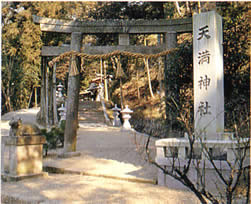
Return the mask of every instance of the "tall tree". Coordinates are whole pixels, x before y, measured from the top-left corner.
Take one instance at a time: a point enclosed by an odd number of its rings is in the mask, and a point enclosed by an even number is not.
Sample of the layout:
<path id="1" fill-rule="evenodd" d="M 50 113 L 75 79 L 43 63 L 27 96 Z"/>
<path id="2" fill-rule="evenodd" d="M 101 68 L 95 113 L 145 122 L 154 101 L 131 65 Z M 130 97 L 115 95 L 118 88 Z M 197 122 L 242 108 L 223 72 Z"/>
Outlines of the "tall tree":
<path id="1" fill-rule="evenodd" d="M 223 18 L 223 35 L 224 65 L 224 69 L 225 105 L 226 114 L 225 114 L 227 123 L 226 124 L 227 128 L 232 127 L 236 121 L 241 121 L 241 118 L 232 118 L 232 113 L 236 112 L 237 113 L 241 112 L 243 117 L 242 120 L 249 114 L 250 106 L 250 102 L 249 98 L 250 94 L 250 90 L 249 85 L 250 81 L 250 69 L 249 64 L 250 60 L 249 39 L 248 40 L 249 35 L 250 23 L 248 17 L 248 7 L 249 5 L 244 2 L 221 2 L 216 4 L 220 14 Z"/>
<path id="2" fill-rule="evenodd" d="M 40 83 L 40 52 L 42 44 L 42 40 L 47 45 L 59 45 L 66 42 L 70 38 L 66 35 L 59 35 L 52 33 L 41 33 L 39 26 L 34 24 L 32 19 L 32 15 L 36 15 L 60 19 L 83 19 L 88 18 L 88 12 L 93 9 L 95 9 L 95 2 L 4 2 L 2 5 L 2 21 L 3 25 L 2 32 L 2 75 L 4 76 L 2 79 L 2 93 L 3 99 L 2 110 L 9 111 L 13 109 L 18 109 L 27 107 L 32 89 L 31 87 Z"/>
<path id="3" fill-rule="evenodd" d="M 159 19 L 164 18 L 164 2 L 99 2 L 97 6 L 97 9 L 90 13 L 91 16 L 95 19 Z"/>
<path id="4" fill-rule="evenodd" d="M 8 103 L 9 110 L 19 108 L 26 108 L 28 104 L 29 99 L 31 90 L 33 85 L 38 83 L 39 70 L 40 64 L 40 50 L 42 43 L 40 37 L 41 33 L 39 27 L 33 24 L 31 16 L 30 8 L 26 9 L 21 3 L 14 3 L 11 2 L 4 5 L 2 9 L 2 19 L 3 24 L 2 33 L 2 49 L 3 63 L 2 61 L 3 69 L 2 67 L 3 76 L 7 76 L 7 78 L 3 78 L 2 85 L 3 85 L 2 89 L 4 94 L 7 94 L 4 98 L 8 101 L 10 99 L 11 102 Z"/>

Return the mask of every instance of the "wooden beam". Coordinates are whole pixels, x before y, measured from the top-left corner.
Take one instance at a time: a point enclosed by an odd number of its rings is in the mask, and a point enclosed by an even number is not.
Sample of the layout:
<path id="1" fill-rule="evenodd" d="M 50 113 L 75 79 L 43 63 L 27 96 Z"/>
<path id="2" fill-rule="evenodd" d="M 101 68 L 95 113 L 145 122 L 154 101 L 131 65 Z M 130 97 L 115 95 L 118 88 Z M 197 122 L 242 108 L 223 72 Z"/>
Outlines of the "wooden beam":
<path id="1" fill-rule="evenodd" d="M 159 33 L 165 33 L 169 31 L 176 31 L 177 33 L 192 32 L 192 18 L 181 19 L 167 20 L 162 19 L 158 20 L 112 20 L 114 19 L 106 20 L 87 21 L 69 20 L 61 20 L 41 17 L 33 15 L 33 20 L 35 23 L 40 24 L 41 31 L 66 33 L 79 32 L 85 34 L 108 33 L 122 33 L 133 34 L 146 33 L 150 34 Z"/>
<path id="2" fill-rule="evenodd" d="M 64 153 L 73 152 L 77 151 L 76 150 L 77 135 L 78 121 L 78 114 L 79 98 L 80 78 L 79 74 L 80 66 L 80 61 L 77 57 L 73 57 L 71 61 L 69 69 L 68 86 L 67 92 L 66 119 L 65 125 L 64 140 Z M 77 32 L 78 33 L 72 33 L 71 36 L 71 50 L 73 50 L 79 52 L 81 49 L 81 45 L 82 37 L 81 33 Z"/>
<path id="3" fill-rule="evenodd" d="M 89 54 L 106 54 L 112 52 L 116 50 L 132 52 L 136 53 L 149 54 L 156 54 L 165 50 L 167 50 L 166 49 L 165 45 L 161 45 L 149 47 L 145 46 L 131 46 L 127 45 L 109 46 L 94 46 L 84 45 L 82 51 L 83 52 Z M 44 56 L 58 56 L 63 53 L 66 52 L 70 51 L 70 46 L 59 47 L 53 46 L 43 46 L 42 49 L 41 55 Z"/>

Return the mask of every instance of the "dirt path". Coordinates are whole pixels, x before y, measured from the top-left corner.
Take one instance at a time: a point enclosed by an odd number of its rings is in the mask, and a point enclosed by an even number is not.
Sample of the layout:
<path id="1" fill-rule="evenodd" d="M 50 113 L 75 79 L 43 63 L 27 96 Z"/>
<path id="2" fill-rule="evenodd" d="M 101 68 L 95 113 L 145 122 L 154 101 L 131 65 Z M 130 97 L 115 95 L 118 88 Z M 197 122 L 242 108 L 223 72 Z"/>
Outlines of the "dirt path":
<path id="1" fill-rule="evenodd" d="M 174 190 L 147 183 L 142 183 L 142 181 L 156 181 L 157 169 L 145 162 L 140 153 L 142 146 L 145 142 L 146 137 L 141 135 L 135 138 L 134 134 L 126 132 L 122 132 L 117 128 L 89 125 L 82 123 L 78 131 L 78 135 L 77 150 L 81 152 L 81 156 L 67 159 L 60 159 L 55 157 L 44 159 L 44 166 L 49 166 L 61 169 L 71 170 L 81 175 L 67 174 L 54 174 L 50 173 L 47 177 L 28 179 L 17 182 L 3 182 L 1 187 L 2 203 L 60 203 L 86 203 L 101 204 L 105 203 L 148 204 L 194 204 L 199 203 L 196 198 L 191 192 Z M 1 126 L 2 135 L 8 135 L 8 121 L 14 116 L 20 117 L 27 122 L 34 122 L 38 109 L 29 109 L 6 114 L 2 117 Z M 119 177 L 126 180 L 118 180 Z M 110 179 L 114 177 L 118 179 Z M 130 180 L 135 182 L 129 182 Z"/>
<path id="2" fill-rule="evenodd" d="M 97 127 L 95 128 L 79 128 L 77 139 L 77 151 L 82 153 L 80 157 L 66 158 L 63 159 L 59 158 L 49 158 L 44 160 L 44 166 L 67 170 L 68 171 L 74 171 L 81 172 L 88 175 L 96 175 L 106 177 L 118 178 L 130 180 L 138 180 L 147 181 L 151 183 L 156 183 L 157 169 L 155 166 L 149 164 L 145 159 L 145 155 L 143 154 L 144 146 L 147 141 L 147 137 L 143 135 L 136 135 L 131 132 L 125 131 L 121 131 L 120 128 L 104 127 Z M 150 146 L 154 150 L 154 141 L 151 141 Z M 152 155 L 153 160 L 155 157 L 155 153 L 153 150 Z"/>
<path id="3" fill-rule="evenodd" d="M 178 191 L 149 184 L 138 183 L 104 178 L 100 178 L 88 176 L 70 175 L 65 174 L 61 175 L 50 174 L 47 178 L 40 178 L 25 180 L 14 183 L 4 183 L 2 187 L 3 191 L 2 197 L 6 200 L 13 198 L 17 198 L 23 201 L 35 203 L 52 204 L 68 204 L 72 203 L 87 204 L 194 204 L 198 203 L 194 195 L 189 192 Z M 8 203 L 16 203 L 11 201 Z"/>

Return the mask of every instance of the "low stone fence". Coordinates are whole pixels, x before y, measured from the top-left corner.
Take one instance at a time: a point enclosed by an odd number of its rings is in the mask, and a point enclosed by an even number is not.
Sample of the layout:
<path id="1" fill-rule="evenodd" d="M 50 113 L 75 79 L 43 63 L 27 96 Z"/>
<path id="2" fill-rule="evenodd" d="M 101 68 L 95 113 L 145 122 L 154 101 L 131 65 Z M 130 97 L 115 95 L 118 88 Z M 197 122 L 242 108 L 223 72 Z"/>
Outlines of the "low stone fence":
<path id="1" fill-rule="evenodd" d="M 197 184 L 199 177 L 197 169 L 205 168 L 205 173 L 206 185 L 210 188 L 215 188 L 216 183 L 220 189 L 220 181 L 212 163 L 208 159 L 208 155 L 205 150 L 206 148 L 213 156 L 213 160 L 215 165 L 224 175 L 228 176 L 231 170 L 230 165 L 234 168 L 236 167 L 235 162 L 235 158 L 242 154 L 246 151 L 246 156 L 243 162 L 243 167 L 246 167 L 250 165 L 249 139 L 243 139 L 239 141 L 235 140 L 227 139 L 229 140 L 207 140 L 203 141 L 195 140 L 193 146 L 195 153 L 192 158 L 191 166 L 189 172 L 188 171 L 189 178 L 193 180 Z M 165 169 L 176 167 L 183 169 L 184 165 L 187 165 L 190 149 L 191 149 L 189 140 L 185 138 L 177 139 L 179 138 L 169 138 L 167 139 L 163 139 L 157 140 L 155 144 L 156 148 L 157 154 L 155 159 L 156 163 Z M 158 185 L 167 186 L 171 188 L 178 189 L 183 189 L 187 188 L 171 177 L 163 173 L 163 172 L 160 168 L 158 171 Z M 213 154 L 213 150 L 215 150 L 215 154 Z"/>

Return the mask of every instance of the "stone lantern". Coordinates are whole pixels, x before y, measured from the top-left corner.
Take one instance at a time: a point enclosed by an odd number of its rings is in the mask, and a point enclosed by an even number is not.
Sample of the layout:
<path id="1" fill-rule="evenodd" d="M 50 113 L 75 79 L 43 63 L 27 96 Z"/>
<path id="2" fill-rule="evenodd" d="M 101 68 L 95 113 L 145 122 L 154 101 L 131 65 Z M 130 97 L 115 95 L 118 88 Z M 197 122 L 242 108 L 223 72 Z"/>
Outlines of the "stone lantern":
<path id="1" fill-rule="evenodd" d="M 64 87 L 60 82 L 58 86 L 57 84 L 57 102 L 60 104 L 64 102 L 64 97 L 62 93 L 63 87 Z"/>
<path id="2" fill-rule="evenodd" d="M 131 118 L 130 114 L 134 112 L 132 110 L 128 108 L 128 105 L 126 105 L 126 108 L 121 111 L 122 115 L 123 120 L 124 118 L 123 129 L 126 130 L 131 130 L 131 126 L 129 122 L 130 117 Z"/>
<path id="3" fill-rule="evenodd" d="M 62 120 L 66 120 L 66 109 L 63 104 L 60 105 L 62 106 L 58 109 L 60 117 L 60 123 Z"/>
<path id="4" fill-rule="evenodd" d="M 116 106 L 118 105 L 116 103 L 114 108 L 112 108 L 113 112 L 114 119 L 113 122 L 113 126 L 117 127 L 121 126 L 121 122 L 119 116 L 119 112 L 122 110 Z"/>

